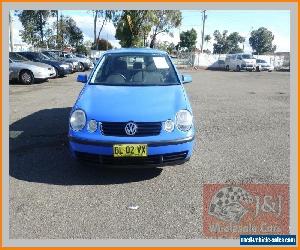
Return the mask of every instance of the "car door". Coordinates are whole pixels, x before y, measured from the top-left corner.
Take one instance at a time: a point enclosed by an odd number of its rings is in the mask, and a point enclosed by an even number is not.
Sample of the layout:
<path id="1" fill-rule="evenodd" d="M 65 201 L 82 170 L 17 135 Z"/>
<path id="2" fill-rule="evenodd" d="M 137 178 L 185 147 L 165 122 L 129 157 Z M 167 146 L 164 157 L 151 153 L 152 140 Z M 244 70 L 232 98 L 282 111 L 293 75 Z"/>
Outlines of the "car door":
<path id="1" fill-rule="evenodd" d="M 235 67 L 236 69 L 238 65 L 241 69 L 242 60 L 242 56 L 241 55 L 237 55 L 236 59 L 236 63 Z"/>
<path id="2" fill-rule="evenodd" d="M 232 55 L 231 58 L 230 68 L 231 70 L 235 70 L 236 68 L 236 55 Z"/>

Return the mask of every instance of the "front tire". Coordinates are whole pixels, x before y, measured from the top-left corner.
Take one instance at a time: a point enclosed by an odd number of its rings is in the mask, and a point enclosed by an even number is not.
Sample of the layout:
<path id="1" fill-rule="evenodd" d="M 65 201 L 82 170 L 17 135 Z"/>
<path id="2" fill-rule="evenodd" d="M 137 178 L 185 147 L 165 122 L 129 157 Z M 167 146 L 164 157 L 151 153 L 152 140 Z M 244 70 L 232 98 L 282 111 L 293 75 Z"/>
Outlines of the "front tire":
<path id="1" fill-rule="evenodd" d="M 20 80 L 22 84 L 29 85 L 33 84 L 34 80 L 34 76 L 32 72 L 28 70 L 23 70 L 22 72 L 21 70 L 20 76 Z"/>
<path id="2" fill-rule="evenodd" d="M 79 63 L 79 70 L 80 72 L 84 72 L 85 70 L 84 64 L 83 63 Z"/>
<path id="3" fill-rule="evenodd" d="M 229 65 L 226 65 L 225 70 L 228 71 L 229 71 Z"/>
<path id="4" fill-rule="evenodd" d="M 55 78 L 58 78 L 59 77 L 59 73 L 57 68 L 55 67 L 54 67 L 56 75 Z"/>
<path id="5" fill-rule="evenodd" d="M 258 72 L 260 72 L 260 67 L 258 65 L 256 68 L 257 73 Z"/>
<path id="6" fill-rule="evenodd" d="M 240 72 L 241 69 L 239 65 L 237 65 L 236 70 L 238 72 Z"/>

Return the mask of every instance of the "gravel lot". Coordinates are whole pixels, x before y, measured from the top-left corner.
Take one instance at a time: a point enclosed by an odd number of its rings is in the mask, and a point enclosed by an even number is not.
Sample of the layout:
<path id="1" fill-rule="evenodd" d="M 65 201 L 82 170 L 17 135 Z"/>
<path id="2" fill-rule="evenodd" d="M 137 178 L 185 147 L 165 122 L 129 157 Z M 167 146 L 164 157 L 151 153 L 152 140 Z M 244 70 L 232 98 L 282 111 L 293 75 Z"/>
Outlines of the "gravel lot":
<path id="1" fill-rule="evenodd" d="M 186 239 L 202 237 L 202 188 L 204 183 L 289 183 L 289 82 L 290 76 L 288 72 L 225 72 L 201 70 L 190 72 L 193 77 L 193 83 L 185 85 L 192 105 L 197 129 L 193 158 L 187 163 L 180 166 L 161 169 L 104 170 L 96 167 L 80 167 L 70 157 L 67 146 L 68 117 L 70 109 L 82 87 L 80 83 L 75 83 L 76 73 L 67 77 L 29 86 L 10 85 L 10 238 L 18 239 L 69 238 L 120 238 L 124 239 L 133 238 L 153 239 L 158 238 L 177 238 Z M 135 210 L 127 209 L 132 205 L 140 207 Z"/>

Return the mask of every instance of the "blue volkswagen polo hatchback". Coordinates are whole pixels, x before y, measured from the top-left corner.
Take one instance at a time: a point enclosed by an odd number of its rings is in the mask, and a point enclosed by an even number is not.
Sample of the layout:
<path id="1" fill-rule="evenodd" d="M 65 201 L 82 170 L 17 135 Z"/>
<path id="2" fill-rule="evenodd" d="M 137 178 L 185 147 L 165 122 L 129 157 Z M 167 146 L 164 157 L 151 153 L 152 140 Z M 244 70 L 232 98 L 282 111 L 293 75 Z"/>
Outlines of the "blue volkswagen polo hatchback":
<path id="1" fill-rule="evenodd" d="M 194 130 L 192 110 L 186 93 L 183 84 L 192 81 L 191 77 L 187 75 L 180 75 L 177 71 L 167 53 L 159 50 L 133 48 L 135 49 L 120 49 L 108 51 L 101 57 L 90 75 L 79 75 L 77 81 L 85 83 L 74 106 L 71 111 L 69 123 L 69 139 L 71 152 L 76 159 L 105 165 L 120 166 L 124 165 L 141 167 L 148 166 L 159 166 L 180 164 L 190 159 L 192 153 L 194 136 Z"/>

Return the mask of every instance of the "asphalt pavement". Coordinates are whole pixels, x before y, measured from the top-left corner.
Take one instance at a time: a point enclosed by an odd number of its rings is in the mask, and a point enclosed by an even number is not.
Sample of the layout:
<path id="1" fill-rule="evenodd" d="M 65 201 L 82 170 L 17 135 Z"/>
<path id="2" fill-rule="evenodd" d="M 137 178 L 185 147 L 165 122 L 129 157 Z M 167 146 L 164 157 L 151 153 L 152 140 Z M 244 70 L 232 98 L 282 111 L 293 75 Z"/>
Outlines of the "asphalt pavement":
<path id="1" fill-rule="evenodd" d="M 74 82 L 77 74 L 28 86 L 15 84 L 10 86 L 10 193 L 9 197 L 10 219 L 10 239 L 67 239 L 71 238 L 98 239 L 186 239 L 203 237 L 203 184 L 212 183 L 289 183 L 289 95 L 290 72 L 231 72 L 198 70 L 189 72 L 193 78 L 193 82 L 185 85 L 193 110 L 196 129 L 196 142 L 191 160 L 183 165 L 158 169 L 103 169 L 91 166 L 81 166 L 72 160 L 68 151 L 67 134 L 69 112 L 82 87 L 81 83 Z"/>

